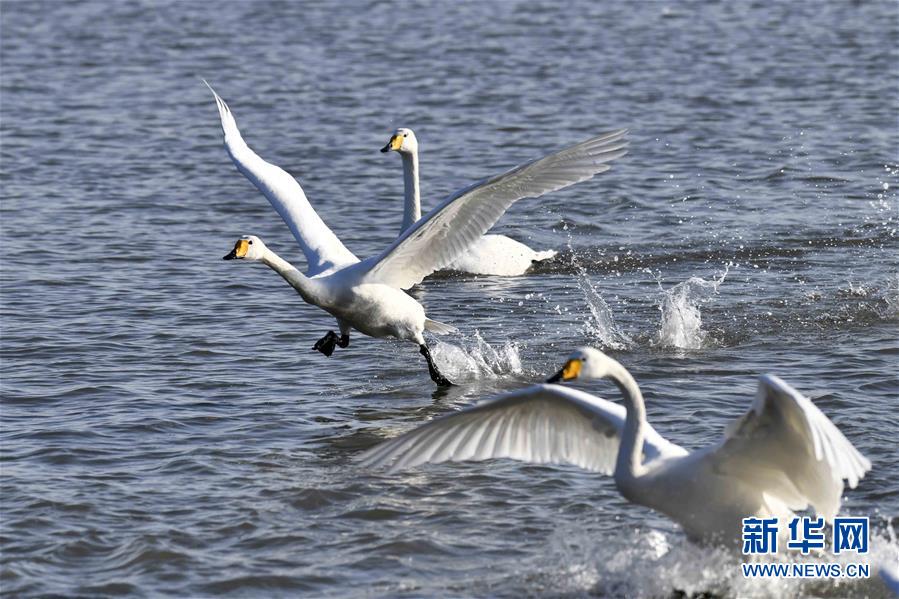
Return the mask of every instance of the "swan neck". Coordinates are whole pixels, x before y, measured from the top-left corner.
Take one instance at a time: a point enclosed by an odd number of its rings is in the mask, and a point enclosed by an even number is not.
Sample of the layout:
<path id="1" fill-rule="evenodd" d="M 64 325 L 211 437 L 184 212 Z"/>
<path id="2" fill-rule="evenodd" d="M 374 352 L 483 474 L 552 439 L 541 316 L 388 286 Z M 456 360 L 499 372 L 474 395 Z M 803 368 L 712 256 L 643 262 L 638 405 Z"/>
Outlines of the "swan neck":
<path id="1" fill-rule="evenodd" d="M 635 380 L 623 366 L 617 364 L 615 370 L 609 377 L 616 385 L 622 393 L 626 410 L 626 416 L 621 443 L 618 453 L 615 474 L 615 478 L 636 479 L 646 472 L 642 462 L 642 455 L 646 418 L 645 406 L 642 394 Z"/>
<path id="2" fill-rule="evenodd" d="M 311 280 L 300 272 L 288 262 L 279 256 L 272 250 L 266 248 L 261 259 L 261 261 L 275 271 L 291 285 L 303 298 L 306 302 L 313 302 L 313 293 Z"/>
<path id="3" fill-rule="evenodd" d="M 403 163 L 404 179 L 404 215 L 401 229 L 401 233 L 410 227 L 421 218 L 421 208 L 420 203 L 418 154 L 417 150 L 410 153 L 405 153 L 401 154 Z"/>

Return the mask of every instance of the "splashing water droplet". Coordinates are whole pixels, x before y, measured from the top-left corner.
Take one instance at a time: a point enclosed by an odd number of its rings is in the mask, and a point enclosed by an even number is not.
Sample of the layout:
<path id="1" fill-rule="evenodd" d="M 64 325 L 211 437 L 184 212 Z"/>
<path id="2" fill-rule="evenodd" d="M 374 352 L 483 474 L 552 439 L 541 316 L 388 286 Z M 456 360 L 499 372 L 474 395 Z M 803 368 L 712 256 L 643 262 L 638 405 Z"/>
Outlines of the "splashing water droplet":
<path id="1" fill-rule="evenodd" d="M 715 295 L 727 275 L 727 271 L 718 279 L 707 281 L 699 277 L 693 277 L 667 290 L 663 290 L 663 296 L 659 308 L 661 312 L 661 320 L 659 334 L 659 345 L 681 349 L 700 349 L 706 340 L 706 335 L 702 328 L 700 305 L 711 300 Z"/>
<path id="2" fill-rule="evenodd" d="M 446 376 L 452 380 L 475 380 L 483 378 L 497 378 L 502 375 L 518 374 L 523 371 L 517 344 L 511 342 L 495 347 L 483 339 L 477 330 L 472 339 L 464 339 L 462 346 L 440 340 L 431 350 L 437 363 Z"/>
<path id="3" fill-rule="evenodd" d="M 594 286 L 584 266 L 579 263 L 577 254 L 572 245 L 572 238 L 569 232 L 567 246 L 571 253 L 572 264 L 576 270 L 576 281 L 584 296 L 590 316 L 583 324 L 585 334 L 598 341 L 603 348 L 621 350 L 634 346 L 633 340 L 616 325 L 610 308 L 600 293 Z M 624 251 L 627 247 L 619 246 L 619 251 Z M 616 255 L 615 261 L 619 260 Z"/>
<path id="4" fill-rule="evenodd" d="M 579 273 L 577 277 L 578 285 L 583 293 L 591 318 L 584 323 L 585 332 L 590 336 L 599 340 L 603 347 L 617 350 L 626 349 L 633 345 L 633 340 L 616 326 L 611 309 L 592 283 L 585 270 L 579 267 Z"/>

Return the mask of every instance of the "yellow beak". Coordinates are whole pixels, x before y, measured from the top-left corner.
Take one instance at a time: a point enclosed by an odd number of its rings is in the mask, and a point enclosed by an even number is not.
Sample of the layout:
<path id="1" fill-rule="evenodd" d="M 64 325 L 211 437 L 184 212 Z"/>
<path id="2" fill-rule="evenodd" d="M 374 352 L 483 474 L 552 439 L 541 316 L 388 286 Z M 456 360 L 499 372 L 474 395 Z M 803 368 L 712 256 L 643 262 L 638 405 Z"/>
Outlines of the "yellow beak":
<path id="1" fill-rule="evenodd" d="M 568 381 L 577 378 L 582 368 L 582 361 L 579 359 L 570 359 L 564 366 L 562 370 L 562 379 Z"/>
<path id="2" fill-rule="evenodd" d="M 247 254 L 248 250 L 249 244 L 248 240 L 240 239 L 236 243 L 233 249 L 230 253 L 223 257 L 224 260 L 232 260 L 238 258 L 243 258 Z"/>
<path id="3" fill-rule="evenodd" d="M 390 139 L 390 140 L 381 150 L 382 153 L 385 153 L 391 150 L 397 151 L 401 148 L 403 140 L 402 136 L 398 134 L 394 134 Z"/>
<path id="4" fill-rule="evenodd" d="M 565 363 L 562 369 L 550 377 L 545 381 L 548 383 L 558 383 L 560 380 L 565 381 L 571 380 L 577 378 L 582 368 L 582 360 L 578 359 L 571 359 Z"/>

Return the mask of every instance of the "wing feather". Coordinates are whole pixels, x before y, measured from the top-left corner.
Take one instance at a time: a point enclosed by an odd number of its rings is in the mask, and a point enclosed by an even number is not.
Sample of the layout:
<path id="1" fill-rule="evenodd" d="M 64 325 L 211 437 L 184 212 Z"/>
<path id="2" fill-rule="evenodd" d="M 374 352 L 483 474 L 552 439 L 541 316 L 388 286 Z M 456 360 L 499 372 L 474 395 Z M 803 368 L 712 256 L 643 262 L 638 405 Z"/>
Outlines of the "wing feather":
<path id="1" fill-rule="evenodd" d="M 522 198 L 537 197 L 588 179 L 611 168 L 607 163 L 626 154 L 626 130 L 619 130 L 600 135 L 555 153 L 519 166 L 500 175 L 482 180 L 450 196 L 402 234 L 379 256 L 365 262 L 367 270 L 364 276 L 367 281 L 408 289 L 436 270 L 444 268 L 493 226 L 513 203 Z"/>
<path id="2" fill-rule="evenodd" d="M 435 420 L 367 450 L 359 458 L 362 464 L 377 467 L 388 466 L 391 472 L 428 463 L 440 463 L 448 461 L 479 461 L 495 458 L 506 458 L 535 463 L 571 464 L 585 469 L 609 474 L 613 472 L 620 438 L 625 418 L 625 411 L 622 406 L 577 390 L 554 385 L 535 385 Z M 665 457 L 687 454 L 683 449 L 665 440 L 648 425 L 643 449 L 646 462 Z"/>
<path id="3" fill-rule="evenodd" d="M 852 489 L 870 468 L 871 464 L 811 401 L 775 375 L 761 376 L 756 398 L 748 413 L 731 425 L 713 455 L 715 466 L 719 471 L 751 480 L 762 488 L 764 493 L 794 510 L 804 509 L 809 505 L 829 519 L 838 513 L 845 480 Z"/>
<path id="4" fill-rule="evenodd" d="M 288 226 L 307 259 L 309 276 L 331 272 L 360 261 L 340 241 L 313 209 L 296 179 L 281 168 L 262 159 L 245 143 L 229 108 L 222 98 L 206 83 L 214 95 L 219 111 L 227 151 L 238 170 L 248 178 L 266 197 Z"/>

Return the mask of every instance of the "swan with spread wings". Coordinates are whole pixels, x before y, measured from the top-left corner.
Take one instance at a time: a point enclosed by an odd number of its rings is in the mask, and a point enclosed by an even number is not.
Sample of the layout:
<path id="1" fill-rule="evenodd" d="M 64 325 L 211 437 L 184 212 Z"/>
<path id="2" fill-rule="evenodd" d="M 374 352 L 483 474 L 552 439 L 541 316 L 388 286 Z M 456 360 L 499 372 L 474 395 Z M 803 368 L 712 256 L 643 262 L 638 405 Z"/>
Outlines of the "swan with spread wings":
<path id="1" fill-rule="evenodd" d="M 546 382 L 609 378 L 620 390 L 624 406 L 587 393 L 553 384 L 532 386 L 438 419 L 361 453 L 360 462 L 367 466 L 388 466 L 391 472 L 428 463 L 508 458 L 534 463 L 562 463 L 613 476 L 617 489 L 627 500 L 661 512 L 680 524 L 690 538 L 701 541 L 726 542 L 738 539 L 743 517 L 787 517 L 809 507 L 829 520 L 837 514 L 845 482 L 853 489 L 872 465 L 810 400 L 773 374 L 760 377 L 757 395 L 747 412 L 728 427 L 719 441 L 691 452 L 666 440 L 647 422 L 643 396 L 634 378 L 620 363 L 594 348 L 584 347 L 574 352 L 561 370 Z"/>
<path id="2" fill-rule="evenodd" d="M 305 275 L 267 247 L 257 236 L 243 236 L 225 258 L 262 262 L 280 274 L 307 303 L 320 307 L 337 319 L 340 336 L 330 330 L 313 348 L 330 357 L 336 346 L 348 347 L 351 328 L 371 337 L 399 339 L 416 343 L 427 362 L 432 380 L 439 386 L 452 384 L 438 371 L 422 333 L 445 334 L 454 331 L 453 327 L 427 318 L 423 306 L 404 291 L 421 282 L 423 278 L 454 260 L 491 227 L 514 202 L 527 197 L 537 197 L 587 179 L 610 168 L 607 163 L 626 154 L 625 130 L 606 133 L 542 158 L 526 163 L 500 175 L 484 179 L 451 195 L 401 235 L 379 255 L 361 261 L 344 246 L 313 209 L 296 179 L 281 168 L 262 159 L 244 141 L 228 106 L 211 87 L 217 103 L 227 151 L 236 166 L 267 198 L 289 227 L 305 256 L 308 266 Z"/>

